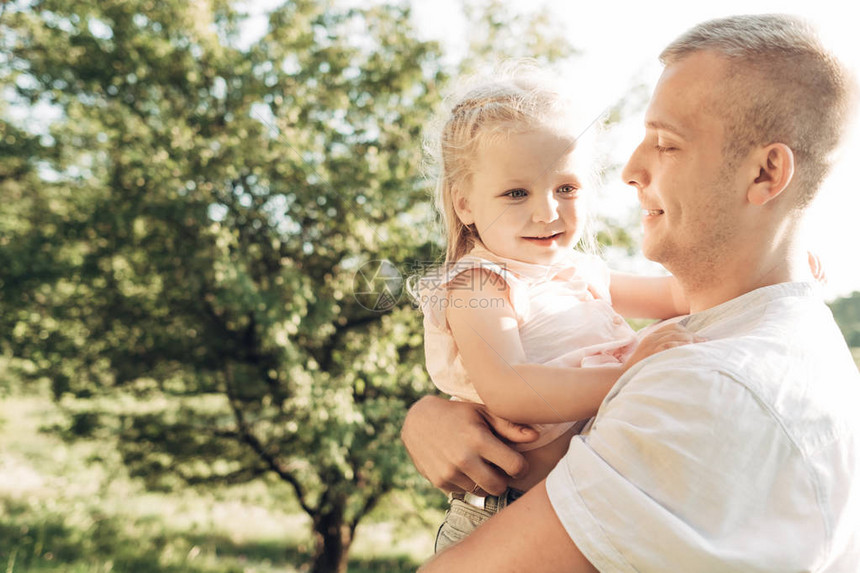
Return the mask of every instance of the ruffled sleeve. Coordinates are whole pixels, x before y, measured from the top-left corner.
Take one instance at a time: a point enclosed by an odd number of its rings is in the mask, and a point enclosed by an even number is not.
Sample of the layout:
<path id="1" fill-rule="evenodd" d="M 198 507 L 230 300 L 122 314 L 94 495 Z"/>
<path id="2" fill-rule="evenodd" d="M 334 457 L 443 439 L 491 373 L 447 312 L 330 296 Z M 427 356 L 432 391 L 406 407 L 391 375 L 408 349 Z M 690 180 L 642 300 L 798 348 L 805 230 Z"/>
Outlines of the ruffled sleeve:
<path id="1" fill-rule="evenodd" d="M 419 305 L 426 319 L 429 319 L 434 326 L 441 329 L 447 329 L 446 311 L 448 304 L 448 291 L 453 288 L 473 288 L 479 285 L 467 281 L 480 280 L 476 277 L 464 278 L 459 276 L 465 272 L 475 269 L 487 270 L 499 276 L 507 288 L 508 298 L 520 323 L 527 319 L 529 306 L 527 285 L 507 269 L 504 263 L 499 263 L 471 255 L 466 255 L 452 265 L 444 265 L 418 280 L 418 293 Z"/>
<path id="2" fill-rule="evenodd" d="M 474 276 L 468 278 L 461 276 L 464 272 L 478 268 L 487 270 L 501 277 L 507 287 L 508 297 L 519 321 L 524 321 L 528 310 L 527 292 L 519 280 L 502 265 L 471 255 L 466 255 L 454 264 L 441 267 L 418 281 L 418 302 L 424 317 L 426 367 L 433 382 L 441 391 L 458 398 L 479 403 L 483 403 L 469 380 L 455 341 L 447 322 L 446 313 L 449 302 L 448 293 L 451 288 L 471 288 L 467 280 L 481 280 Z"/>

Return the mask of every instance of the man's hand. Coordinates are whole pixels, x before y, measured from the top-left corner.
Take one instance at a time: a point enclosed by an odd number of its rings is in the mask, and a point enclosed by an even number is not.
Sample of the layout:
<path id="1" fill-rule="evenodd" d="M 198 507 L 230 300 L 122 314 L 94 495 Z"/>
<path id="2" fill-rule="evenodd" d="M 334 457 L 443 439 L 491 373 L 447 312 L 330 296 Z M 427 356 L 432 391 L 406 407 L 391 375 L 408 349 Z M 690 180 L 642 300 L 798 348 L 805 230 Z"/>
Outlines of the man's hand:
<path id="1" fill-rule="evenodd" d="M 401 433 L 401 437 L 417 469 L 435 486 L 446 491 L 503 494 L 510 478 L 522 475 L 528 470 L 525 458 L 503 441 L 522 443 L 534 441 L 539 434 L 527 426 L 518 425 L 491 415 L 480 405 L 467 402 L 451 401 L 427 395 L 409 409 Z"/>

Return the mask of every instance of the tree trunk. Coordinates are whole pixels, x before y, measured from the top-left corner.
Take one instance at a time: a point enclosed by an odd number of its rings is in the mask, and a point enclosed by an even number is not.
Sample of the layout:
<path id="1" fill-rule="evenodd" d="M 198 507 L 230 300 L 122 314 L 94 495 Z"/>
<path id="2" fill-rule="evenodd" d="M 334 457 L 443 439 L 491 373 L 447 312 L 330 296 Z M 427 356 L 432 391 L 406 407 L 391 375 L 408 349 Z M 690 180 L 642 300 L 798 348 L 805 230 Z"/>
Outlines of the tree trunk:
<path id="1" fill-rule="evenodd" d="M 348 552 L 354 535 L 353 528 L 344 519 L 344 506 L 336 506 L 326 513 L 315 516 L 313 522 L 315 545 L 315 554 L 311 573 L 347 573 Z"/>

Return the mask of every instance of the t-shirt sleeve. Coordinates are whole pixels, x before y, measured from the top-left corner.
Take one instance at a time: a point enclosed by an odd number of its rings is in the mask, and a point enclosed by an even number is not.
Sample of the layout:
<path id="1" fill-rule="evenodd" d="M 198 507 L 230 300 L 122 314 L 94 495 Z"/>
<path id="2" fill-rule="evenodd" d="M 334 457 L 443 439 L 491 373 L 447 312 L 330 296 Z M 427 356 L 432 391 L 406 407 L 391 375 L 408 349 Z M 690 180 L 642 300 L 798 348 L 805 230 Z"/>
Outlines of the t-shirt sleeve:
<path id="1" fill-rule="evenodd" d="M 601 571 L 762 571 L 807 570 L 813 568 L 826 535 L 817 503 L 816 488 L 802 457 L 775 417 L 751 391 L 732 376 L 707 365 L 691 346 L 667 351 L 635 366 L 617 385 L 601 407 L 589 432 L 572 440 L 569 450 L 546 480 L 548 494 L 557 515 L 580 551 Z"/>

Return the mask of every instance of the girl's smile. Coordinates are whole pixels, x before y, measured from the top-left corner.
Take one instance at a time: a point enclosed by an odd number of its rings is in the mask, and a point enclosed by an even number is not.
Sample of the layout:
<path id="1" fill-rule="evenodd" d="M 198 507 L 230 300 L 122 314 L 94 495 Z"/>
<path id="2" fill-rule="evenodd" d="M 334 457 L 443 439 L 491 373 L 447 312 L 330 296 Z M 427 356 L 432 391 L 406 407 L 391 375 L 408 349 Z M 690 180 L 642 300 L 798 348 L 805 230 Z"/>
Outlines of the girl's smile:
<path id="1" fill-rule="evenodd" d="M 560 240 L 564 232 L 558 232 L 547 235 L 535 236 L 527 237 L 523 237 L 523 239 L 542 246 L 550 246 Z"/>

